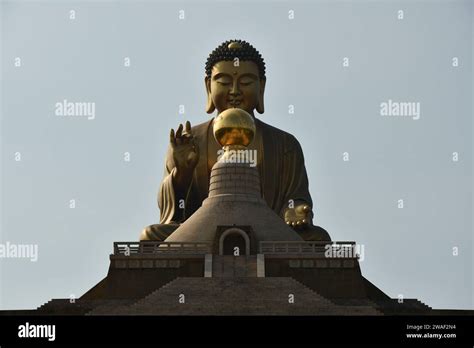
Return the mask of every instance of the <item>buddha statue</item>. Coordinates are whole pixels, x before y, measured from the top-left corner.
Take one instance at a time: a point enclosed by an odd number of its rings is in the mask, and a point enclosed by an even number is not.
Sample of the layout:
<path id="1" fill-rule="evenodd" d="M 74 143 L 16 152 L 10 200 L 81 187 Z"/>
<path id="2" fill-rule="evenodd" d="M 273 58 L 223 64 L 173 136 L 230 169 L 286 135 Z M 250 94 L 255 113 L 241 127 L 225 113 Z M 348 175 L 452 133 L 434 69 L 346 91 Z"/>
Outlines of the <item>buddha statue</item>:
<path id="1" fill-rule="evenodd" d="M 219 45 L 208 57 L 206 64 L 205 86 L 207 94 L 206 113 L 211 114 L 216 112 L 216 116 L 205 122 L 192 127 L 189 121 L 170 131 L 170 142 L 165 162 L 164 176 L 158 196 L 158 204 L 160 211 L 160 223 L 148 226 L 140 233 L 140 240 L 164 241 L 201 206 L 203 201 L 208 197 L 210 174 L 213 166 L 217 161 L 222 147 L 244 142 L 246 149 L 256 153 L 256 165 L 260 177 L 261 195 L 267 205 L 291 227 L 302 239 L 310 241 L 330 241 L 329 234 L 322 228 L 313 224 L 313 204 L 308 187 L 308 180 L 301 146 L 293 135 L 265 123 L 255 116 L 255 111 L 260 114 L 264 114 L 264 94 L 266 81 L 264 60 L 256 49 L 246 41 L 238 40 L 230 40 Z M 219 115 L 231 108 L 242 109 L 251 116 L 254 122 L 255 130 L 250 132 L 244 127 L 221 127 L 222 131 L 214 136 L 214 124 L 220 120 Z"/>
<path id="2" fill-rule="evenodd" d="M 238 255 L 245 251 L 245 255 L 253 255 L 259 252 L 261 242 L 300 242 L 304 240 L 276 214 L 262 197 L 259 172 L 247 155 L 256 131 L 254 118 L 244 110 L 239 108 L 228 108 L 216 117 L 213 124 L 214 139 L 222 146 L 223 153 L 213 167 L 211 172 L 209 192 L 208 197 L 204 199 L 200 208 L 181 224 L 165 241 L 179 243 L 200 243 L 207 244 L 213 254 L 225 255 L 234 254 L 236 247 Z"/>

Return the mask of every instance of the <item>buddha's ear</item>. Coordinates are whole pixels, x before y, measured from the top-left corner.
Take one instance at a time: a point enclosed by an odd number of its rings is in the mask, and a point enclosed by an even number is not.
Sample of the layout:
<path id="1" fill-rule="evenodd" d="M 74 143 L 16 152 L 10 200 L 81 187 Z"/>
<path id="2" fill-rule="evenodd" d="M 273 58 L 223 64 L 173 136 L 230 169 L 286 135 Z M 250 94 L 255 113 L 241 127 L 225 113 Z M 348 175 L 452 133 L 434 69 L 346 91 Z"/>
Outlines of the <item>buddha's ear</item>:
<path id="1" fill-rule="evenodd" d="M 258 113 L 263 114 L 264 112 L 264 95 L 266 80 L 266 78 L 260 80 L 260 88 L 258 100 L 258 105 L 257 103 L 256 109 Z"/>
<path id="2" fill-rule="evenodd" d="M 209 114 L 213 113 L 215 109 L 215 105 L 213 103 L 211 95 L 211 80 L 210 78 L 206 76 L 205 78 L 205 82 L 207 97 L 206 112 Z"/>

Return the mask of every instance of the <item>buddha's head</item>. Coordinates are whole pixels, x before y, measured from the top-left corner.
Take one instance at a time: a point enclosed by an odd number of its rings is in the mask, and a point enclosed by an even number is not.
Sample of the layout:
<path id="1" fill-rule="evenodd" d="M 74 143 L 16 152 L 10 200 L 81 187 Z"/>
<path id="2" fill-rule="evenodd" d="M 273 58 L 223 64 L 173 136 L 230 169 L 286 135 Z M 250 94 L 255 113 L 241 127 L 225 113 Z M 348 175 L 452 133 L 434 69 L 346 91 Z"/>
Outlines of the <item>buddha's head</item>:
<path id="1" fill-rule="evenodd" d="M 260 54 L 253 46 L 246 42 L 241 40 L 230 40 L 223 43 L 214 50 L 210 55 L 206 63 L 206 73 L 205 82 L 207 94 L 207 100 L 206 113 L 212 113 L 217 109 L 218 114 L 230 108 L 241 108 L 253 116 L 256 109 L 261 115 L 264 111 L 264 94 L 266 78 L 265 75 L 265 64 Z"/>

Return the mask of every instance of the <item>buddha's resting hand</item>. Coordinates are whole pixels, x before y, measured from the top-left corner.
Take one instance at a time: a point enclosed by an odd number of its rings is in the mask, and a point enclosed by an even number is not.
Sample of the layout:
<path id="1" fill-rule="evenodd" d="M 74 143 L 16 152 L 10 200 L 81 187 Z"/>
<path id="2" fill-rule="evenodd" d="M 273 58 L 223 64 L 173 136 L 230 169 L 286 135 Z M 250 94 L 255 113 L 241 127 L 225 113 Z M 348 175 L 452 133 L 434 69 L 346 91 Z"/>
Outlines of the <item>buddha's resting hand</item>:
<path id="1" fill-rule="evenodd" d="M 305 228 L 311 222 L 312 216 L 312 210 L 310 206 L 306 204 L 300 204 L 293 208 L 289 208 L 285 211 L 284 218 L 285 222 L 290 226 L 296 228 Z"/>
<path id="2" fill-rule="evenodd" d="M 170 142 L 175 168 L 173 171 L 173 182 L 177 187 L 179 189 L 186 189 L 192 178 L 193 172 L 199 160 L 199 151 L 197 145 L 194 140 L 191 130 L 191 125 L 188 120 L 185 125 L 185 128 L 183 132 L 183 124 L 180 124 L 175 133 L 174 129 L 171 129 L 170 134 Z"/>

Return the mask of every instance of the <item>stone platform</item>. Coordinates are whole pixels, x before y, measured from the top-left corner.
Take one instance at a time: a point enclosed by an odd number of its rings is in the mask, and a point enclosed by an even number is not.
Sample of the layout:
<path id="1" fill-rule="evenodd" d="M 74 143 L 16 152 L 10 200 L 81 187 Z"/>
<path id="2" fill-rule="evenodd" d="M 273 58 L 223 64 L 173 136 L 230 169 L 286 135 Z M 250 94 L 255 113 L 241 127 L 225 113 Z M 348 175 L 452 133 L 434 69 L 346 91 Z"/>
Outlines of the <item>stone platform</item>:
<path id="1" fill-rule="evenodd" d="M 415 299 L 404 299 L 402 303 L 390 297 L 361 275 L 357 254 L 328 255 L 324 242 L 260 242 L 258 254 L 237 256 L 211 254 L 212 246 L 205 243 L 127 242 L 115 242 L 114 253 L 110 255 L 110 266 L 107 276 L 74 302 L 67 299 L 54 299 L 35 310 L 22 314 L 45 315 L 187 315 L 195 316 L 242 315 L 326 316 L 331 315 L 428 315 L 441 313 Z M 331 248 L 352 250 L 354 242 L 331 242 Z M 22 313 L 5 311 L 5 315 Z"/>
<path id="2" fill-rule="evenodd" d="M 132 304 L 121 305 L 113 304 L 105 304 L 96 308 L 87 314 L 92 315 L 381 315 L 381 313 L 367 302 L 361 305 L 337 305 L 290 277 L 258 278 L 245 277 L 241 278 L 178 278 Z"/>

